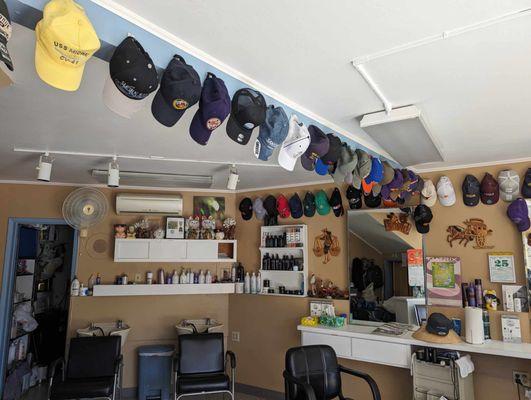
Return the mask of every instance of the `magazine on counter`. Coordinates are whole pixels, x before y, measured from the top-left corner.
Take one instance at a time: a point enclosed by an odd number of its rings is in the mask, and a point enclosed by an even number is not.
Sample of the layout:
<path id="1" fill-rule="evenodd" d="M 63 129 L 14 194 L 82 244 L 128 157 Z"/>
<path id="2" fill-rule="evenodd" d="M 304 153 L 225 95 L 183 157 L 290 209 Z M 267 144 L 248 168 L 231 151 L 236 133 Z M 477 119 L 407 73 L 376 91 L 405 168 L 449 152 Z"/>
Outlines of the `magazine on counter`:
<path id="1" fill-rule="evenodd" d="M 394 336 L 399 336 L 409 331 L 414 331 L 418 329 L 418 326 L 414 325 L 406 324 L 395 322 L 389 322 L 391 323 L 386 323 L 379 327 L 375 329 L 372 333 L 376 334 Z"/>

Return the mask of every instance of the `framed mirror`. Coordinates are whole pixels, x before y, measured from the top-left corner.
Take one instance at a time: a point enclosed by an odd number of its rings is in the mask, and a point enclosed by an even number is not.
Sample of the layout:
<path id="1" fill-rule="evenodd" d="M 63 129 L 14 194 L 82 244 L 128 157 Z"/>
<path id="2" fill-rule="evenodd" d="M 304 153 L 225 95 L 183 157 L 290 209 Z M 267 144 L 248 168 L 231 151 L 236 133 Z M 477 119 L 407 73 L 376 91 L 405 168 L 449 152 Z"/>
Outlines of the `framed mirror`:
<path id="1" fill-rule="evenodd" d="M 424 236 L 417 232 L 413 218 L 396 207 L 396 209 L 375 209 L 349 210 L 347 214 L 349 289 L 350 316 L 348 321 L 352 324 L 379 325 L 388 322 L 397 322 L 417 325 L 426 318 L 424 247 Z"/>

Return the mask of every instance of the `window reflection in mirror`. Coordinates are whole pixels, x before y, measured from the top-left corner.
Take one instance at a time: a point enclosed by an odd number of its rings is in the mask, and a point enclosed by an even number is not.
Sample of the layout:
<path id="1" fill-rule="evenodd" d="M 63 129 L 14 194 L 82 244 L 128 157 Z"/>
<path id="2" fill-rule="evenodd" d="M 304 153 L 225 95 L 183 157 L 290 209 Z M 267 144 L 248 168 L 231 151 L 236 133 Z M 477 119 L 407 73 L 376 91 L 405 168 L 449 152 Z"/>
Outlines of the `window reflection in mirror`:
<path id="1" fill-rule="evenodd" d="M 416 230 L 413 218 L 399 209 L 370 209 L 368 210 L 349 210 L 347 226 L 349 265 L 350 317 L 351 323 L 379 324 L 383 322 L 398 322 L 418 325 L 419 311 L 425 304 L 425 284 L 423 256 L 423 236 Z"/>

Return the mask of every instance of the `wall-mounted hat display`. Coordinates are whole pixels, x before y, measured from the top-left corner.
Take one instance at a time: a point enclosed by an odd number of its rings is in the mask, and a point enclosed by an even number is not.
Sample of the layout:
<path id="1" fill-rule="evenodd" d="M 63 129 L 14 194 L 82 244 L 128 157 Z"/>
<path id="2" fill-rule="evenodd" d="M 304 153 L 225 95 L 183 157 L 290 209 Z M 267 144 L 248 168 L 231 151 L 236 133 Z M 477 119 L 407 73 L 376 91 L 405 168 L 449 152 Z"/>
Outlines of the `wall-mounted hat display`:
<path id="1" fill-rule="evenodd" d="M 317 212 L 318 214 L 323 216 L 329 214 L 331 208 L 330 207 L 327 196 L 324 190 L 319 190 L 315 195 L 315 200 Z"/>
<path id="2" fill-rule="evenodd" d="M 433 215 L 430 208 L 426 205 L 421 204 L 416 207 L 413 216 L 415 223 L 416 228 L 419 233 L 424 234 L 429 232 L 429 225 L 433 218 Z"/>
<path id="3" fill-rule="evenodd" d="M 242 218 L 245 220 L 249 220 L 252 218 L 253 212 L 253 203 L 251 199 L 247 197 L 243 198 L 245 199 L 242 199 L 239 205 L 239 210 L 241 213 Z"/>
<path id="4" fill-rule="evenodd" d="M 485 174 L 481 182 L 480 189 L 480 196 L 481 202 L 487 205 L 492 205 L 497 203 L 499 199 L 499 187 L 498 183 L 494 177 L 489 173 L 485 173 Z"/>
<path id="5" fill-rule="evenodd" d="M 425 183 L 424 184 L 420 194 L 420 198 L 421 204 L 423 204 L 429 207 L 433 207 L 435 204 L 437 200 L 437 192 L 435 186 L 431 180 L 427 180 L 423 182 Z"/>
<path id="6" fill-rule="evenodd" d="M 276 202 L 276 203 L 278 214 L 281 218 L 286 218 L 290 217 L 291 214 L 288 199 L 282 194 L 277 197 Z"/>
<path id="7" fill-rule="evenodd" d="M 330 197 L 329 202 L 330 205 L 335 216 L 338 217 L 344 215 L 344 208 L 342 202 L 342 198 L 340 190 L 336 187 L 333 191 Z"/>
<path id="8" fill-rule="evenodd" d="M 350 209 L 360 209 L 362 206 L 362 193 L 360 189 L 356 189 L 353 185 L 349 185 L 346 190 L 346 196 L 349 203 L 349 204 Z"/>
<path id="9" fill-rule="evenodd" d="M 315 168 L 315 164 L 317 160 L 328 152 L 330 144 L 328 136 L 318 127 L 314 125 L 309 125 L 308 130 L 310 134 L 310 143 L 307 149 L 301 157 L 301 164 L 303 168 L 309 171 L 313 171 Z"/>
<path id="10" fill-rule="evenodd" d="M 332 175 L 333 178 L 336 184 L 342 184 L 344 183 L 351 184 L 353 179 L 352 170 L 356 168 L 357 162 L 357 154 L 347 143 L 342 143 L 339 157 L 336 168 Z"/>
<path id="11" fill-rule="evenodd" d="M 100 47 L 100 41 L 90 21 L 82 8 L 72 0 L 51 0 L 44 6 L 43 17 L 37 24 L 35 30 L 36 37 L 35 56 L 35 65 L 38 76 L 49 85 L 62 90 L 73 91 L 78 90 L 83 75 L 85 64 Z"/>
<path id="12" fill-rule="evenodd" d="M 262 220 L 266 216 L 267 212 L 264 207 L 262 199 L 259 197 L 253 201 L 253 211 L 257 219 Z"/>
<path id="13" fill-rule="evenodd" d="M 528 168 L 526 172 L 525 176 L 523 180 L 521 192 L 522 196 L 526 198 L 531 198 L 531 168 Z"/>
<path id="14" fill-rule="evenodd" d="M 281 145 L 278 157 L 278 162 L 280 166 L 289 171 L 293 171 L 297 160 L 308 148 L 310 144 L 310 134 L 307 127 L 302 123 L 299 122 L 296 115 L 291 115 L 289 122 L 289 128 L 287 137 Z"/>
<path id="15" fill-rule="evenodd" d="M 469 174 L 470 175 L 466 175 L 463 181 L 462 186 L 463 203 L 467 206 L 473 207 L 479 204 L 480 198 L 480 183 L 478 179 L 474 176 Z"/>
<path id="16" fill-rule="evenodd" d="M 201 96 L 201 83 L 199 75 L 192 66 L 187 64 L 183 57 L 175 54 L 168 64 L 162 76 L 159 89 L 153 99 L 151 106 L 151 110 L 155 119 L 164 126 L 171 127 L 175 125 L 189 108 L 198 102 Z"/>
<path id="17" fill-rule="evenodd" d="M 132 37 L 126 37 L 118 46 L 115 50 L 109 63 L 110 74 L 106 79 L 103 91 L 103 101 L 106 106 L 114 112 L 122 117 L 129 118 L 144 107 L 147 101 L 147 96 L 158 88 L 158 78 L 155 66 L 149 55 L 137 40 Z"/>
<path id="18" fill-rule="evenodd" d="M 530 229 L 531 223 L 529 216 L 529 209 L 525 200 L 521 198 L 518 198 L 509 205 L 507 209 L 507 215 L 511 220 L 512 222 L 516 224 L 517 228 L 520 232 L 524 232 Z"/>
<path id="19" fill-rule="evenodd" d="M 231 104 L 231 100 L 226 87 L 224 81 L 211 73 L 208 73 L 203 85 L 199 102 L 199 107 L 194 116 L 190 125 L 189 132 L 193 140 L 202 145 L 206 145 L 215 129 L 221 125 L 230 113 Z"/>
<path id="20" fill-rule="evenodd" d="M 276 205 L 276 199 L 273 195 L 269 195 L 263 200 L 263 205 L 269 217 L 278 215 L 278 211 Z"/>
<path id="21" fill-rule="evenodd" d="M 261 125 L 265 120 L 267 107 L 266 102 L 262 94 L 255 90 L 248 88 L 244 88 L 237 91 L 232 98 L 230 116 L 228 120 L 226 130 L 229 137 L 234 141 L 242 145 L 246 145 L 249 141 L 252 135 L 254 128 Z"/>
<path id="22" fill-rule="evenodd" d="M 437 184 L 437 193 L 438 199 L 441 205 L 446 206 L 451 206 L 455 204 L 456 200 L 456 196 L 454 188 L 452 183 L 449 177 L 445 176 L 441 176 Z"/>
<path id="23" fill-rule="evenodd" d="M 333 171 L 336 164 L 339 158 L 341 151 L 341 146 L 342 142 L 338 137 L 330 133 L 326 135 L 329 140 L 329 146 L 328 150 L 325 154 L 318 158 L 315 164 L 315 172 L 320 175 L 325 175 Z"/>
<path id="24" fill-rule="evenodd" d="M 312 217 L 315 215 L 316 209 L 315 197 L 313 193 L 309 191 L 305 194 L 303 202 L 304 208 L 304 215 L 307 217 Z"/>
<path id="25" fill-rule="evenodd" d="M 518 197 L 520 188 L 520 178 L 517 172 L 513 170 L 502 170 L 498 175 L 498 180 L 500 195 L 501 199 L 507 202 L 512 202 Z"/>
<path id="26" fill-rule="evenodd" d="M 289 128 L 289 120 L 283 108 L 272 105 L 267 107 L 265 121 L 259 128 L 259 133 L 254 146 L 254 153 L 257 158 L 263 161 L 267 161 L 272 154 L 275 148 L 279 146 L 287 137 Z"/>
<path id="27" fill-rule="evenodd" d="M 304 212 L 303 211 L 303 205 L 301 200 L 298 194 L 296 193 L 290 197 L 289 202 L 289 206 L 292 218 L 297 219 L 302 217 Z"/>
<path id="28" fill-rule="evenodd" d="M 7 44 L 11 36 L 12 30 L 11 21 L 8 9 L 6 4 L 4 0 L 0 0 L 0 61 L 3 61 L 8 68 L 12 71 L 14 70 L 13 63 L 7 47 Z"/>

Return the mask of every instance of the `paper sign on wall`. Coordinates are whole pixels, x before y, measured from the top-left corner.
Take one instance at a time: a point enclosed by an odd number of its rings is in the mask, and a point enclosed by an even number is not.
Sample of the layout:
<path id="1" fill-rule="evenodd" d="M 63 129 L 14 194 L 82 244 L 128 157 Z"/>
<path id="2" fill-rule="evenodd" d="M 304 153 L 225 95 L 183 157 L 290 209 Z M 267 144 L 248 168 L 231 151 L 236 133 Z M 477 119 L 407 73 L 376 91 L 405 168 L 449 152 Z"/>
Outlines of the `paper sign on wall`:
<path id="1" fill-rule="evenodd" d="M 415 286 L 419 286 L 424 287 L 423 260 L 423 256 L 422 249 L 408 249 L 407 252 L 408 279 L 408 283 L 411 287 Z"/>

